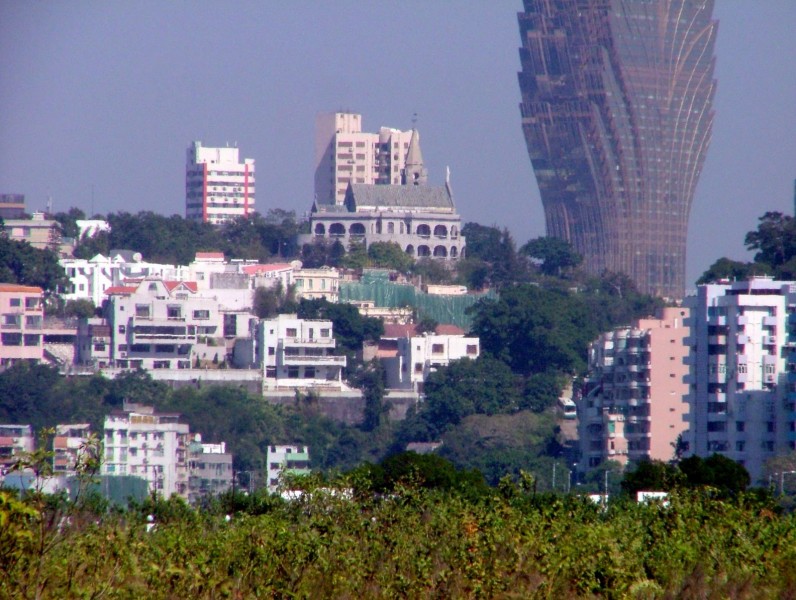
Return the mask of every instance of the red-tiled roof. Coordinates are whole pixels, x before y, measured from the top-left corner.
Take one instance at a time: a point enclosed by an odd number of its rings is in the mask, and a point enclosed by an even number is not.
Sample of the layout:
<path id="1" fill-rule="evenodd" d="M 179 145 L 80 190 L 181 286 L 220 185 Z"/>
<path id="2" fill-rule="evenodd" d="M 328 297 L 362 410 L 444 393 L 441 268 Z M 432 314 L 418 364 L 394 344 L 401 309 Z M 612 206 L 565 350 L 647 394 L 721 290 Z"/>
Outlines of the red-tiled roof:
<path id="1" fill-rule="evenodd" d="M 277 263 L 273 264 L 265 264 L 247 265 L 243 267 L 243 273 L 250 275 L 256 275 L 254 274 L 290 269 L 292 269 L 292 265 L 288 263 Z"/>
<path id="2" fill-rule="evenodd" d="M 131 295 L 137 291 L 137 287 L 125 286 L 113 286 L 105 290 L 105 295 Z"/>
<path id="3" fill-rule="evenodd" d="M 6 292 L 29 293 L 37 293 L 41 294 L 43 291 L 40 287 L 23 285 L 8 283 L 0 283 L 0 292 Z"/>
<path id="4" fill-rule="evenodd" d="M 183 286 L 191 292 L 196 293 L 198 288 L 197 287 L 197 283 L 192 281 L 165 281 L 164 279 L 163 283 L 169 292 L 172 292 L 176 287 Z"/>
<path id="5" fill-rule="evenodd" d="M 196 252 L 195 256 L 195 260 L 206 259 L 217 259 L 219 258 L 223 260 L 225 256 L 223 252 Z"/>
<path id="6" fill-rule="evenodd" d="M 383 338 L 402 338 L 415 336 L 417 331 L 415 324 L 384 324 L 384 333 Z"/>
<path id="7" fill-rule="evenodd" d="M 466 333 L 464 329 L 452 324 L 439 324 L 436 328 L 435 333 L 438 335 L 463 335 Z"/>

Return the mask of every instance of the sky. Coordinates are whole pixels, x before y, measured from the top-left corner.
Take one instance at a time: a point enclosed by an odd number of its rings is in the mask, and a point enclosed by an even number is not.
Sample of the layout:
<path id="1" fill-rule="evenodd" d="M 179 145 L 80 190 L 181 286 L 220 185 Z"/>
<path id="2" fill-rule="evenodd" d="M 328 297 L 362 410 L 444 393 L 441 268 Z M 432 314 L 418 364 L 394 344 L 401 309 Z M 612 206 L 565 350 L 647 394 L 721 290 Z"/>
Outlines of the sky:
<path id="1" fill-rule="evenodd" d="M 0 193 L 25 193 L 28 211 L 45 209 L 49 198 L 55 213 L 76 206 L 89 213 L 150 210 L 166 214 L 184 214 L 185 151 L 193 139 L 210 146 L 237 145 L 243 156 L 256 159 L 258 211 L 280 208 L 306 214 L 313 200 L 314 121 L 316 113 L 349 110 L 362 114 L 366 132 L 387 126 L 410 130 L 415 113 L 430 184 L 441 184 L 449 166 L 455 202 L 463 220 L 509 228 L 518 244 L 545 233 L 543 209 L 521 132 L 517 78 L 520 40 L 516 17 L 522 0 L 289 1 L 211 1 L 61 2 L 0 0 Z M 717 86 L 713 137 L 693 204 L 689 231 L 687 282 L 692 282 L 717 258 L 751 259 L 742 242 L 764 212 L 774 210 L 793 214 L 796 158 L 796 0 L 717 0 L 713 16 L 720 21 L 715 53 Z"/>

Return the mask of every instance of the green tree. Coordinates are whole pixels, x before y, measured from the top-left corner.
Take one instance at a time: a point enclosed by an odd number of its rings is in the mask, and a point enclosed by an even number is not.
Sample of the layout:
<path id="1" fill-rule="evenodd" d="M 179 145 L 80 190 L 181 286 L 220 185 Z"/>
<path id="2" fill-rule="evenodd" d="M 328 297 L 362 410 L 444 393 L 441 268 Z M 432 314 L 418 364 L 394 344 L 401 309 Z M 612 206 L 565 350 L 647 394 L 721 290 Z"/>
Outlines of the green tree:
<path id="1" fill-rule="evenodd" d="M 70 300 L 65 303 L 63 312 L 66 317 L 87 318 L 95 317 L 96 308 L 91 300 L 85 299 L 78 299 L 76 300 Z"/>
<path id="2" fill-rule="evenodd" d="M 63 268 L 59 265 L 57 255 L 50 249 L 39 250 L 26 242 L 9 240 L 6 236 L 0 236 L 0 281 L 40 287 L 46 292 L 54 292 L 61 286 L 66 285 L 67 281 Z"/>
<path id="3" fill-rule="evenodd" d="M 744 467 L 731 459 L 719 454 L 714 454 L 705 459 L 695 455 L 680 461 L 679 468 L 685 477 L 685 484 L 690 487 L 702 487 L 707 486 L 717 489 L 721 495 L 735 495 L 746 490 L 750 483 L 750 476 Z"/>
<path id="4" fill-rule="evenodd" d="M 796 222 L 793 217 L 779 212 L 767 212 L 760 218 L 757 230 L 747 233 L 745 240 L 745 244 L 749 250 L 756 250 L 757 252 L 754 257 L 755 262 L 767 264 L 776 269 L 787 262 L 796 255 Z"/>
<path id="5" fill-rule="evenodd" d="M 539 237 L 529 241 L 520 248 L 520 252 L 540 261 L 540 268 L 543 273 L 550 276 L 560 276 L 565 272 L 580 265 L 584 258 L 575 251 L 571 244 L 562 239 L 554 237 Z"/>
<path id="6" fill-rule="evenodd" d="M 634 470 L 626 473 L 621 483 L 622 490 L 627 494 L 634 496 L 639 491 L 669 491 L 682 484 L 685 478 L 682 472 L 676 467 L 662 461 L 654 460 L 643 460 L 637 464 Z"/>
<path id="7" fill-rule="evenodd" d="M 421 278 L 423 284 L 450 284 L 453 280 L 453 274 L 444 261 L 437 260 L 430 258 L 419 258 L 413 265 L 411 269 L 412 274 Z"/>
<path id="8" fill-rule="evenodd" d="M 715 283 L 721 280 L 745 280 L 754 275 L 765 275 L 770 274 L 771 270 L 766 264 L 747 263 L 736 261 L 723 257 L 714 262 L 700 277 L 696 283 L 699 285 L 709 283 Z"/>
<path id="9" fill-rule="evenodd" d="M 538 286 L 522 285 L 504 289 L 499 299 L 483 299 L 472 308 L 473 319 L 471 332 L 480 338 L 482 350 L 510 366 L 515 373 L 526 375 L 551 371 L 571 373 L 585 369 L 586 346 L 599 332 L 594 325 L 594 317 L 581 299 L 566 292 L 546 290 Z"/>
<path id="10" fill-rule="evenodd" d="M 382 268 L 392 269 L 406 274 L 414 263 L 414 259 L 402 249 L 400 245 L 394 242 L 374 242 L 367 248 L 367 254 L 372 266 Z"/>
<path id="11" fill-rule="evenodd" d="M 371 266 L 371 262 L 364 241 L 357 241 L 352 239 L 349 245 L 347 253 L 341 260 L 341 266 L 351 269 L 361 270 L 364 268 Z"/>
<path id="12" fill-rule="evenodd" d="M 85 213 L 80 208 L 72 207 L 66 212 L 58 212 L 51 217 L 60 224 L 62 235 L 69 238 L 78 239 L 79 235 L 79 230 L 76 223 L 77 220 L 82 220 L 86 219 Z"/>

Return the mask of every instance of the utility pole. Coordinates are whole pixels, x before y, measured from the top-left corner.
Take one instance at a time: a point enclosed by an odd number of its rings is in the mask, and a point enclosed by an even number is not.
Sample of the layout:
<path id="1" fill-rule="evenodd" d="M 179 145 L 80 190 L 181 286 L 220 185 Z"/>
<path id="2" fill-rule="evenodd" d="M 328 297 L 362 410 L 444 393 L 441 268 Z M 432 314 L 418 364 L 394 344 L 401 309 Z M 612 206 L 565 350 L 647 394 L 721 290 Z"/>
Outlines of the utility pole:
<path id="1" fill-rule="evenodd" d="M 604 473 L 604 487 L 605 501 L 607 504 L 608 496 L 608 480 L 609 472 L 607 469 Z"/>
<path id="2" fill-rule="evenodd" d="M 556 464 L 554 461 L 552 471 L 552 491 L 555 491 L 556 483 Z"/>

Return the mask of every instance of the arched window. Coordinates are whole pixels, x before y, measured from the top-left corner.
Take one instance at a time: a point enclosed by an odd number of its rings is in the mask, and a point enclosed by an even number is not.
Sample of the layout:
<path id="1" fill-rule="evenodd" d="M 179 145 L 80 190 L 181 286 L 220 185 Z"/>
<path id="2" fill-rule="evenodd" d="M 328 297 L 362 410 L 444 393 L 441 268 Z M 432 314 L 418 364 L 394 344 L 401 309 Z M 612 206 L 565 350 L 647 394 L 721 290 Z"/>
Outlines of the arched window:
<path id="1" fill-rule="evenodd" d="M 390 234 L 394 234 L 394 222 L 388 222 L 387 232 Z"/>
<path id="2" fill-rule="evenodd" d="M 425 245 L 418 246 L 416 254 L 420 257 L 428 257 L 431 255 L 429 247 Z"/>
<path id="3" fill-rule="evenodd" d="M 458 229 L 456 225 L 452 225 L 450 230 L 450 234 L 452 239 L 456 239 L 458 236 Z"/>
<path id="4" fill-rule="evenodd" d="M 439 245 L 434 248 L 434 257 L 441 258 L 446 258 L 447 256 L 447 250 L 445 246 Z"/>
<path id="5" fill-rule="evenodd" d="M 418 236 L 425 237 L 430 237 L 431 233 L 431 230 L 428 224 L 422 224 L 417 226 L 416 232 Z"/>
<path id="6" fill-rule="evenodd" d="M 339 223 L 334 223 L 329 226 L 329 235 L 333 237 L 341 237 L 345 236 L 345 228 L 343 224 Z"/>
<path id="7" fill-rule="evenodd" d="M 414 246 L 410 244 L 410 245 L 407 246 L 405 251 L 408 255 L 413 256 L 415 255 L 415 251 Z"/>
<path id="8" fill-rule="evenodd" d="M 352 223 L 349 228 L 349 234 L 352 236 L 364 236 L 366 232 L 365 226 L 360 223 Z"/>
<path id="9" fill-rule="evenodd" d="M 317 223 L 315 227 L 315 235 L 322 236 L 326 235 L 325 234 L 325 226 L 321 223 Z"/>
<path id="10" fill-rule="evenodd" d="M 453 258 L 457 258 L 458 252 L 456 247 L 454 246 L 452 246 L 450 250 L 450 257 Z"/>
<path id="11" fill-rule="evenodd" d="M 447 226 L 439 224 L 441 225 L 436 225 L 434 228 L 434 235 L 439 238 L 446 238 L 448 234 Z"/>

